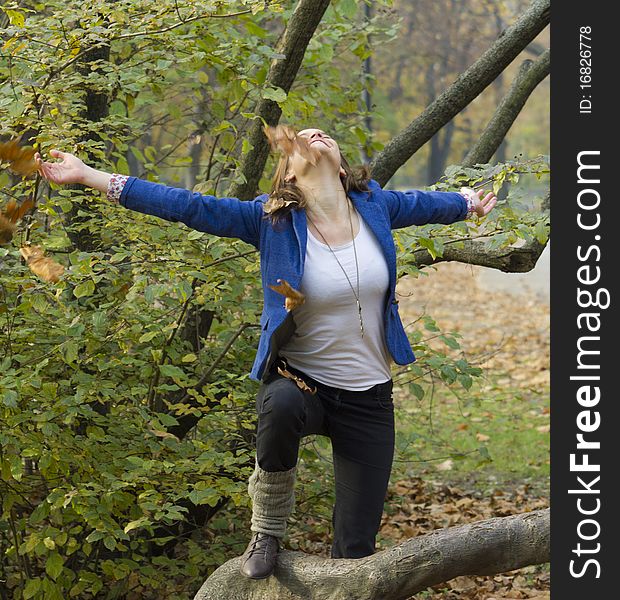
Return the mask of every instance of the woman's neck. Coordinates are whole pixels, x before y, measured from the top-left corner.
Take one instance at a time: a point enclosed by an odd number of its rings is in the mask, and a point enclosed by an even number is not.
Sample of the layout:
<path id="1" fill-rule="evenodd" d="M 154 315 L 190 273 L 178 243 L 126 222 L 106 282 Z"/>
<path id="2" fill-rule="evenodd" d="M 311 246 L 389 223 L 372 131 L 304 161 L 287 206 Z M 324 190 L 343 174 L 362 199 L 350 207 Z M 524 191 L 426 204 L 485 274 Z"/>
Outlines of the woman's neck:
<path id="1" fill-rule="evenodd" d="M 319 223 L 337 223 L 343 220 L 348 220 L 348 202 L 346 193 L 339 177 L 332 174 L 325 176 L 321 176 L 315 176 L 305 177 L 296 181 L 297 185 L 303 192 L 306 198 L 307 202 L 306 210 L 312 220 Z"/>

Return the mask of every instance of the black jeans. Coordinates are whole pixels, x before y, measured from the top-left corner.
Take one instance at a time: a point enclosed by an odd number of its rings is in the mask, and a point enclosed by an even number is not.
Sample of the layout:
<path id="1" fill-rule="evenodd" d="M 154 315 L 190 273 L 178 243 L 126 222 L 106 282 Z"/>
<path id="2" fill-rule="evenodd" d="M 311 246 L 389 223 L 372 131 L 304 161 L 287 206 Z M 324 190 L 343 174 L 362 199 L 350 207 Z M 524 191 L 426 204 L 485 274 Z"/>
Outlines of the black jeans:
<path id="1" fill-rule="evenodd" d="M 333 516 L 334 539 L 331 552 L 332 558 L 360 558 L 374 553 L 376 535 L 379 528 L 394 454 L 394 410 L 392 400 L 392 379 L 364 391 L 350 391 L 321 384 L 300 371 L 288 367 L 289 370 L 317 389 L 316 395 L 303 391 L 291 380 L 273 372 L 261 384 L 256 401 L 258 418 L 257 435 L 257 462 L 262 469 L 271 472 L 289 470 L 297 464 L 300 441 L 303 436 L 315 434 L 331 437 L 332 445 L 336 494 Z"/>

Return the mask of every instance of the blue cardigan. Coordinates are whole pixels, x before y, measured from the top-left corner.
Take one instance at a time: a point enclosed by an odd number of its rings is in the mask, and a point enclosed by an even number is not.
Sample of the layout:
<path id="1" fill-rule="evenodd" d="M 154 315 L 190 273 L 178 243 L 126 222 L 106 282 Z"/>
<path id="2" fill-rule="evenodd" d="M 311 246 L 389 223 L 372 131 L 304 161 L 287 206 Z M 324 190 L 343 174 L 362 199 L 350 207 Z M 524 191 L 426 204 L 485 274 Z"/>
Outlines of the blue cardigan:
<path id="1" fill-rule="evenodd" d="M 256 356 L 250 378 L 259 382 L 267 376 L 271 363 L 277 356 L 278 350 L 291 336 L 295 328 L 291 313 L 284 308 L 283 297 L 267 286 L 277 284 L 277 279 L 285 279 L 294 288 L 299 289 L 303 275 L 307 236 L 306 214 L 304 209 L 296 209 L 275 229 L 265 217 L 263 205 L 269 195 L 264 194 L 251 201 L 241 201 L 235 198 L 218 198 L 135 178 L 129 177 L 120 195 L 120 204 L 129 209 L 173 221 L 179 221 L 194 229 L 219 236 L 239 238 L 259 249 L 264 303 L 263 312 L 260 320 L 261 332 Z M 370 192 L 349 192 L 349 196 L 358 212 L 375 235 L 383 251 L 389 269 L 389 287 L 384 304 L 384 325 L 388 350 L 396 363 L 403 365 L 416 361 L 398 312 L 398 301 L 395 297 L 396 275 L 396 254 L 391 230 L 408 226 L 435 223 L 449 224 L 464 219 L 467 214 L 467 202 L 461 194 L 453 192 L 438 192 L 382 190 L 377 181 L 371 180 L 369 184 Z"/>

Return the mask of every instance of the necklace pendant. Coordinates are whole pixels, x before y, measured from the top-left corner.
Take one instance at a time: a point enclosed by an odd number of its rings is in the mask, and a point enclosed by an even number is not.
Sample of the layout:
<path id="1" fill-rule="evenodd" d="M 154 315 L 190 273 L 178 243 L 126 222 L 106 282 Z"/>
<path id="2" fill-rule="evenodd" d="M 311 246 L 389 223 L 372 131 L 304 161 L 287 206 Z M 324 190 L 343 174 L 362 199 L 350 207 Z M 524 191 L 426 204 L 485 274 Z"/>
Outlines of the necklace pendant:
<path id="1" fill-rule="evenodd" d="M 358 313 L 360 322 L 360 326 L 361 336 L 363 339 L 364 335 L 364 329 L 363 324 L 362 311 L 360 302 L 356 299 L 358 309 Z"/>

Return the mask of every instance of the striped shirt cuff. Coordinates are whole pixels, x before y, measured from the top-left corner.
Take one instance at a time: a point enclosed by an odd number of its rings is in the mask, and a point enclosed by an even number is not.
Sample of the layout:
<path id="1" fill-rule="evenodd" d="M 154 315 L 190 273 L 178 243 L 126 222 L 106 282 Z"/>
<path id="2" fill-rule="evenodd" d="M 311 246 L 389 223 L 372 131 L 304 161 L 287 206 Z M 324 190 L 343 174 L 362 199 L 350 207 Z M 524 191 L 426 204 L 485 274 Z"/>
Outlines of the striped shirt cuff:
<path id="1" fill-rule="evenodd" d="M 116 204 L 120 204 L 120 197 L 123 189 L 129 177 L 129 176 L 112 173 L 108 186 L 107 193 L 107 199 L 111 201 Z"/>

